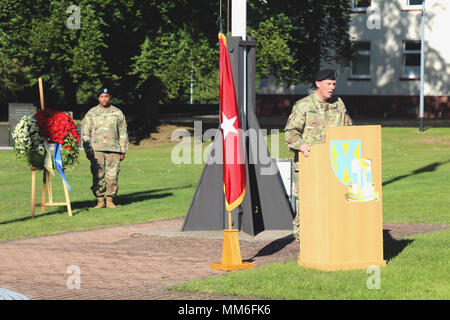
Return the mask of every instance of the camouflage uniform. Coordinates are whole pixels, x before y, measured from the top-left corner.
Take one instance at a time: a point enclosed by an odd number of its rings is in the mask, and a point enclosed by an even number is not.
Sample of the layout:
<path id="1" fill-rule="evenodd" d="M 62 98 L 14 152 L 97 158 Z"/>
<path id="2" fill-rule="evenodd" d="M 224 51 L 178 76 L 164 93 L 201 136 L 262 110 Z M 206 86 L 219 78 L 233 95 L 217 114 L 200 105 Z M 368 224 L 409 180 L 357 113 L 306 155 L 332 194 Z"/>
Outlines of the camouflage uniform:
<path id="1" fill-rule="evenodd" d="M 302 144 L 306 143 L 311 146 L 315 144 L 325 143 L 326 137 L 326 128 L 330 126 L 339 126 L 354 125 L 347 112 L 346 108 L 343 102 L 340 98 L 334 96 L 326 102 L 321 102 L 315 97 L 314 92 L 308 96 L 296 102 L 293 107 L 291 115 L 290 115 L 285 128 L 285 139 L 290 151 L 295 152 L 294 161 L 294 166 L 295 192 L 297 212 L 293 222 L 294 226 L 294 235 L 297 240 L 299 239 L 299 201 L 298 197 L 299 177 L 299 149 Z"/>
<path id="2" fill-rule="evenodd" d="M 118 190 L 118 175 L 120 171 L 120 153 L 126 153 L 128 146 L 128 141 L 127 126 L 125 118 L 121 110 L 111 105 L 106 110 L 99 105 L 90 109 L 82 121 L 83 135 L 82 137 L 84 149 L 88 158 L 91 162 L 91 170 L 93 177 L 93 184 L 91 188 L 96 197 L 108 196 L 112 197 L 116 195 Z"/>

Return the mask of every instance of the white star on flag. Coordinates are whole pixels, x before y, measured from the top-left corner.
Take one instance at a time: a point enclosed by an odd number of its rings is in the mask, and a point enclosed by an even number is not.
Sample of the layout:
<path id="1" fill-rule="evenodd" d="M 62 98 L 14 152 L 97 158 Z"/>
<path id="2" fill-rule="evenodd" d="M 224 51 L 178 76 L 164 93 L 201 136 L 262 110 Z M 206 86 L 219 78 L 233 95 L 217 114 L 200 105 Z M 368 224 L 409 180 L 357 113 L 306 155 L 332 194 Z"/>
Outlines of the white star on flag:
<path id="1" fill-rule="evenodd" d="M 234 122 L 235 122 L 237 117 L 236 116 L 230 119 L 229 120 L 223 112 L 222 114 L 222 118 L 221 129 L 222 129 L 224 133 L 224 138 L 225 140 L 229 132 L 238 133 L 235 127 L 234 126 Z"/>

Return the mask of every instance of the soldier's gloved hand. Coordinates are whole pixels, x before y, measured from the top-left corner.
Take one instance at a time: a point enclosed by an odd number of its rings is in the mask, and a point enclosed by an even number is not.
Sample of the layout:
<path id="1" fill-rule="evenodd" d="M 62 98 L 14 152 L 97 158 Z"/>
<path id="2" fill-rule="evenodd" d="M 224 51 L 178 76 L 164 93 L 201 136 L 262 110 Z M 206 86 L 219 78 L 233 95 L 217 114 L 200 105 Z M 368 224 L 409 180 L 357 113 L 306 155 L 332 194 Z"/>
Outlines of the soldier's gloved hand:
<path id="1" fill-rule="evenodd" d="M 88 152 L 87 151 L 86 156 L 88 160 L 92 160 L 93 158 L 92 154 Z"/>
<path id="2" fill-rule="evenodd" d="M 86 150 L 85 152 L 87 159 L 91 161 L 92 160 L 95 158 L 94 153 L 94 152 L 90 150 Z"/>
<path id="3" fill-rule="evenodd" d="M 85 151 L 85 154 L 88 160 L 90 160 L 94 159 L 94 154 L 93 150 L 89 141 L 83 141 L 83 147 Z"/>
<path id="4" fill-rule="evenodd" d="M 305 144 L 300 145 L 299 151 L 306 157 L 308 157 L 310 152 L 310 147 L 309 145 L 305 143 Z"/>
<path id="5" fill-rule="evenodd" d="M 123 154 L 120 154 L 120 161 L 124 160 L 125 158 L 125 153 L 121 153 Z"/>

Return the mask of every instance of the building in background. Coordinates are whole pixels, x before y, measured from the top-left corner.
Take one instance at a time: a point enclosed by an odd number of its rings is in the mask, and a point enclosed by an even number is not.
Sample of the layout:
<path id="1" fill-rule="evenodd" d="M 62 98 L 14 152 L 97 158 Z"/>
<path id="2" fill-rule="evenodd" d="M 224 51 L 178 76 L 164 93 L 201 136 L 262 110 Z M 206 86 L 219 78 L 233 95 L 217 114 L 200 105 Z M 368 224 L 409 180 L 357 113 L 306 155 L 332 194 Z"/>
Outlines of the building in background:
<path id="1" fill-rule="evenodd" d="M 352 116 L 371 117 L 418 117 L 420 101 L 420 63 L 422 0 L 362 0 L 358 2 L 352 1 L 352 14 L 349 32 L 357 52 L 348 67 L 324 64 L 322 68 L 330 67 L 338 70 L 337 87 L 335 93 L 343 99 Z M 450 118 L 450 0 L 426 0 L 426 15 L 424 55 L 425 59 L 424 74 L 425 118 Z M 311 92 L 311 88 L 304 85 L 285 87 L 279 87 L 271 78 L 260 84 L 257 96 L 257 113 L 262 114 L 289 114 L 295 101 Z"/>

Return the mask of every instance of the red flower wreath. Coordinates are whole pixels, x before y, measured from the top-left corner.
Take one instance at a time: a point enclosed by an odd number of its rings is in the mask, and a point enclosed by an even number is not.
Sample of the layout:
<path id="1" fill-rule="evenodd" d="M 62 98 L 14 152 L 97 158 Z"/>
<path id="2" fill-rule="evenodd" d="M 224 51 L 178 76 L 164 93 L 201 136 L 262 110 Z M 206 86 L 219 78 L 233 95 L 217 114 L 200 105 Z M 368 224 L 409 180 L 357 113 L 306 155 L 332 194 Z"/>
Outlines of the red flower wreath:
<path id="1" fill-rule="evenodd" d="M 69 166 L 78 163 L 78 144 L 80 141 L 80 137 L 77 132 L 76 127 L 71 117 L 63 112 L 48 109 L 37 111 L 34 116 L 36 120 L 36 124 L 39 128 L 41 136 L 48 138 L 52 142 L 60 144 L 67 152 L 62 152 L 62 158 L 64 166 Z"/>
<path id="2" fill-rule="evenodd" d="M 66 150 L 70 151 L 71 147 L 66 139 L 69 133 L 78 142 L 80 142 L 80 138 L 76 130 L 76 127 L 71 117 L 63 112 L 47 109 L 37 111 L 35 115 L 36 120 L 36 124 L 40 129 L 40 135 L 49 138 L 53 142 L 61 144 Z"/>

